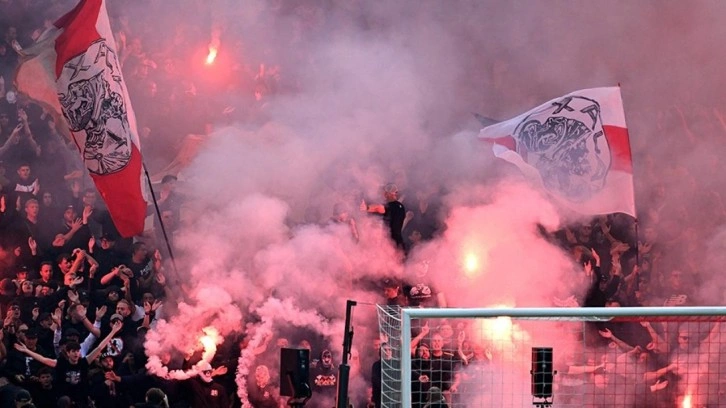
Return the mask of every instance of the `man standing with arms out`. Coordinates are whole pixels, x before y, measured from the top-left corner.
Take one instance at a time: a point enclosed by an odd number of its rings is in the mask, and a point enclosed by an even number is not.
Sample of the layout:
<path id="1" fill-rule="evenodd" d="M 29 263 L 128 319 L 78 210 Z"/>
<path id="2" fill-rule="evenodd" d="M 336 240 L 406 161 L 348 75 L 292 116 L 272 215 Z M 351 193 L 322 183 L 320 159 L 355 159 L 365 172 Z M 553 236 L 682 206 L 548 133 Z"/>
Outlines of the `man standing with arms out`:
<path id="1" fill-rule="evenodd" d="M 41 355 L 32 351 L 22 343 L 17 343 L 14 345 L 15 349 L 56 370 L 56 385 L 59 391 L 59 395 L 69 397 L 76 407 L 88 407 L 88 370 L 91 363 L 100 355 L 101 351 L 122 327 L 121 322 L 113 324 L 111 331 L 92 352 L 87 355 L 85 359 L 81 357 L 80 345 L 76 342 L 71 342 L 67 344 L 65 353 L 57 359 L 52 359 Z"/>
<path id="2" fill-rule="evenodd" d="M 370 213 L 381 214 L 389 227 L 391 236 L 395 243 L 397 248 L 405 251 L 404 242 L 402 232 L 406 215 L 406 211 L 404 206 L 398 199 L 398 187 L 394 184 L 390 183 L 385 185 L 383 191 L 386 204 L 375 204 L 367 205 L 364 199 L 360 206 L 361 211 Z"/>

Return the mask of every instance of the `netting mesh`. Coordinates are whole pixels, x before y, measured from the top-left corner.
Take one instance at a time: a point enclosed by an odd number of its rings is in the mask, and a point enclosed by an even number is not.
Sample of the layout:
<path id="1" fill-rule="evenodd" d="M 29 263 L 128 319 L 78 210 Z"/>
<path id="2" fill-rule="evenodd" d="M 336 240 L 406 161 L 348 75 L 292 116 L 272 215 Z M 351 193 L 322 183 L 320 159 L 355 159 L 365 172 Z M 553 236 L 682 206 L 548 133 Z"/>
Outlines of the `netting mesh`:
<path id="1" fill-rule="evenodd" d="M 726 338 L 722 334 L 722 316 L 671 316 L 600 318 L 523 318 L 496 317 L 480 318 L 431 318 L 411 320 L 411 342 L 403 345 L 401 309 L 379 306 L 379 320 L 382 337 L 390 348 L 382 355 L 382 407 L 401 407 L 404 393 L 409 396 L 412 407 L 423 407 L 427 403 L 440 399 L 455 407 L 672 407 L 685 408 L 726 406 L 726 358 L 720 358 L 726 348 Z M 411 354 L 410 381 L 404 382 L 402 358 L 406 352 Z"/>
<path id="2" fill-rule="evenodd" d="M 381 407 L 401 407 L 401 392 L 402 388 L 401 379 L 401 309 L 397 306 L 378 306 L 379 327 L 381 339 Z"/>

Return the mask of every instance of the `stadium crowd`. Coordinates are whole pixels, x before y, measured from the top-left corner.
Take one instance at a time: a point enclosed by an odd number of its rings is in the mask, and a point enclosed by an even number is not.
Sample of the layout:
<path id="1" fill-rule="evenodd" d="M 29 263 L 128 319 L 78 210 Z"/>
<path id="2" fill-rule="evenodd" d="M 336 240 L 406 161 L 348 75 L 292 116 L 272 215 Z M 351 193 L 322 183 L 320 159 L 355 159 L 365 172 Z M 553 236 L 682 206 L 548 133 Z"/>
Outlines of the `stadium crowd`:
<path id="1" fill-rule="evenodd" d="M 189 379 L 176 381 L 148 375 L 145 368 L 144 337 L 158 322 L 174 313 L 181 289 L 170 270 L 167 251 L 159 230 L 130 240 L 120 237 L 74 150 L 62 135 L 55 117 L 14 89 L 13 75 L 23 52 L 55 18 L 74 5 L 74 0 L 4 0 L 0 2 L 0 268 L 0 312 L 3 320 L 0 335 L 0 406 L 35 407 L 219 407 L 240 406 L 233 379 L 243 333 L 226 340 L 214 362 Z M 726 223 L 726 209 L 722 200 L 723 184 L 701 185 L 693 169 L 673 167 L 668 178 L 690 181 L 687 193 L 705 204 L 697 215 L 685 206 L 654 205 L 645 212 L 638 227 L 630 217 L 619 214 L 604 216 L 553 232 L 541 230 L 542 236 L 567 251 L 581 268 L 573 277 L 573 286 L 582 281 L 591 288 L 584 296 L 552 300 L 556 306 L 676 306 L 700 304 L 712 300 L 700 298 L 697 286 L 703 277 L 698 265 L 705 252 L 696 231 L 713 231 Z M 163 38 L 153 34 L 149 22 L 128 19 L 120 2 L 110 4 L 110 12 L 126 80 L 138 115 L 139 130 L 149 166 L 160 171 L 174 159 L 187 134 L 206 134 L 208 124 L 232 121 L 257 125 L 264 124 L 268 95 L 294 91 L 294 78 L 285 77 L 285 67 L 252 54 L 232 65 L 223 85 L 199 79 L 179 67 L 209 41 L 209 33 L 189 26 Z M 477 344 L 467 327 L 445 323 L 432 328 L 423 323 L 414 333 L 414 390 L 416 407 L 457 403 L 456 395 L 477 382 L 470 367 L 483 366 L 497 357 L 483 344 Z M 655 324 L 596 326 L 602 344 L 616 343 L 630 356 L 637 352 L 648 356 L 644 385 L 664 394 L 658 402 L 675 398 L 680 383 L 691 381 L 673 365 L 689 349 L 687 328 Z M 441 234 L 444 205 L 434 196 L 399 191 L 394 184 L 384 188 L 386 204 L 361 204 L 360 218 L 369 213 L 386 216 L 394 244 L 404 252 Z M 280 347 L 295 345 L 312 349 L 311 379 L 316 394 L 333 396 L 337 386 L 337 372 L 329 345 L 309 340 L 307 333 L 289 333 L 276 339 L 268 339 L 256 353 L 272 362 Z M 446 307 L 455 304 L 429 282 L 425 264 L 413 279 L 387 278 L 374 287 L 382 304 L 418 307 Z M 350 355 L 353 375 L 366 384 L 367 395 L 354 405 L 380 407 L 381 359 L 391 358 L 384 339 L 372 338 Z M 276 367 L 257 364 L 247 390 L 252 407 L 277 407 L 285 404 L 277 388 Z M 161 216 L 170 230 L 182 228 L 180 214 L 185 199 L 175 190 L 176 176 L 171 172 L 163 176 L 157 190 Z M 320 29 L 323 10 L 307 7 L 293 8 L 277 5 L 265 12 L 298 14 L 301 31 Z M 656 173 L 655 165 L 648 161 L 640 171 L 653 187 L 646 194 L 665 204 L 669 180 Z M 182 355 L 168 354 L 164 359 L 167 366 L 187 370 L 200 360 L 200 351 Z M 699 332 L 704 342 L 720 328 L 715 325 Z M 334 214 L 338 222 L 354 223 L 342 209 Z M 717 156 L 698 171 L 717 170 Z M 581 370 L 594 372 L 601 367 L 593 362 Z M 206 99 L 211 93 L 227 97 Z M 202 1 L 187 3 L 201 8 Z"/>

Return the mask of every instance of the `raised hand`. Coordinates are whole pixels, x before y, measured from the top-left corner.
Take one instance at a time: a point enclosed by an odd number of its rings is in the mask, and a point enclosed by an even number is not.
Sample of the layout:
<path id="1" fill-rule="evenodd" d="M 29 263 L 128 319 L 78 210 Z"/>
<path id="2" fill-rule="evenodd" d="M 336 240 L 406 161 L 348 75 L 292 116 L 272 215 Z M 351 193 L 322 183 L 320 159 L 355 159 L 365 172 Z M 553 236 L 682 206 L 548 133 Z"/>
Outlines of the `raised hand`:
<path id="1" fill-rule="evenodd" d="M 429 334 L 430 330 L 429 324 L 427 321 L 421 329 L 421 332 L 424 336 Z"/>
<path id="2" fill-rule="evenodd" d="M 155 277 L 157 281 L 160 285 L 165 285 L 166 281 L 166 279 L 164 275 L 160 272 L 155 273 Z"/>
<path id="3" fill-rule="evenodd" d="M 87 311 L 86 307 L 81 305 L 78 305 L 76 309 L 76 313 L 77 317 L 83 319 L 81 318 L 86 317 Z"/>
<path id="4" fill-rule="evenodd" d="M 81 276 L 75 277 L 71 283 L 71 287 L 75 287 L 79 285 L 84 281 L 84 277 Z"/>
<path id="5" fill-rule="evenodd" d="M 112 371 L 109 371 L 105 373 L 105 379 L 108 381 L 119 382 L 122 380 L 121 379 L 117 374 Z"/>
<path id="6" fill-rule="evenodd" d="M 87 205 L 88 206 L 84 206 L 82 217 L 84 223 L 87 223 L 89 218 L 93 212 L 93 208 L 92 207 Z"/>
<path id="7" fill-rule="evenodd" d="M 112 323 L 112 330 L 111 330 L 114 334 L 119 332 L 122 328 L 123 327 L 123 323 L 121 321 L 117 320 Z"/>
<path id="8" fill-rule="evenodd" d="M 223 365 L 215 368 L 214 368 L 211 375 L 214 376 L 225 375 L 228 371 L 228 370 L 226 366 Z"/>
<path id="9" fill-rule="evenodd" d="M 37 247 L 38 247 L 37 243 L 32 236 L 28 238 L 28 245 L 33 255 L 37 254 Z"/>
<path id="10" fill-rule="evenodd" d="M 67 296 L 69 300 L 70 300 L 72 304 L 75 303 L 79 303 L 79 297 L 78 293 L 74 290 L 70 290 L 67 292 Z"/>
<path id="11" fill-rule="evenodd" d="M 14 348 L 18 351 L 22 353 L 24 353 L 28 351 L 28 348 L 22 343 L 15 343 L 14 346 Z"/>
<path id="12" fill-rule="evenodd" d="M 596 261 L 596 264 L 599 264 L 600 262 L 600 257 L 596 251 L 594 250 L 596 249 L 591 249 L 591 253 L 593 257 Z"/>
<path id="13" fill-rule="evenodd" d="M 8 326 L 13 320 L 14 318 L 14 311 L 11 309 L 9 307 L 6 313 L 6 314 L 4 326 Z"/>
<path id="14" fill-rule="evenodd" d="M 659 391 L 667 387 L 670 381 L 666 380 L 659 380 L 661 379 L 657 380 L 655 384 L 653 384 L 650 388 L 652 392 Z"/>
<path id="15" fill-rule="evenodd" d="M 76 218 L 70 225 L 71 230 L 74 232 L 78 231 L 82 226 L 83 224 L 83 220 L 80 218 Z"/>
<path id="16" fill-rule="evenodd" d="M 106 305 L 103 305 L 103 306 L 96 308 L 96 320 L 99 321 L 104 317 L 107 312 L 108 309 Z"/>
<path id="17" fill-rule="evenodd" d="M 20 140 L 20 133 L 22 130 L 24 125 L 20 122 L 13 130 L 11 134 L 10 138 L 14 144 L 18 144 Z"/>
<path id="18" fill-rule="evenodd" d="M 592 263 L 589 259 L 588 261 L 586 261 L 584 265 L 584 269 L 586 276 L 591 276 L 593 272 L 593 268 Z"/>

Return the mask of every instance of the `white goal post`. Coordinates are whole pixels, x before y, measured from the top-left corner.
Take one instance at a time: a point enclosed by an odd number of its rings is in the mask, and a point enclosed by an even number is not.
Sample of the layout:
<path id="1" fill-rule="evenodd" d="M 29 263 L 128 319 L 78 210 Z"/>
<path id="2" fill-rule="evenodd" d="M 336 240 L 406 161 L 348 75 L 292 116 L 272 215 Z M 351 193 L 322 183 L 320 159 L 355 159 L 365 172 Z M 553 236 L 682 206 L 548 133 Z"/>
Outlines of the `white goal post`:
<path id="1" fill-rule="evenodd" d="M 608 406 L 658 406 L 693 407 L 710 406 L 707 402 L 726 393 L 726 382 L 718 379 L 726 376 L 726 356 L 722 364 L 720 356 L 726 349 L 726 335 L 722 341 L 720 321 L 726 319 L 726 307 L 504 308 L 472 308 L 426 309 L 379 306 L 379 320 L 382 337 L 389 344 L 388 361 L 382 363 L 382 407 L 421 407 L 428 394 L 412 398 L 412 385 L 418 380 L 412 376 L 418 355 L 414 356 L 412 346 L 432 348 L 426 339 L 440 341 L 435 330 L 452 331 L 471 341 L 488 343 L 493 352 L 487 351 L 488 359 L 502 362 L 494 365 L 492 377 L 506 377 L 512 384 L 497 379 L 486 389 L 487 403 L 471 403 L 476 385 L 467 387 L 468 395 L 457 389 L 459 401 L 448 401 L 452 407 L 465 406 L 576 406 L 600 406 L 598 401 L 612 399 Z M 534 348 L 549 347 L 557 359 L 566 354 L 570 359 L 565 363 L 555 361 L 554 397 L 565 396 L 553 402 L 549 393 L 535 396 L 532 371 Z M 614 329 L 610 331 L 608 324 L 632 326 L 654 336 L 646 345 L 629 348 L 627 343 L 616 338 Z M 575 387 L 577 398 L 565 395 L 570 383 L 559 384 L 559 379 L 598 372 L 606 384 L 588 387 L 589 392 Z M 614 385 L 620 377 L 642 379 L 643 388 L 630 390 L 607 385 L 608 377 Z M 647 367 L 638 368 L 636 353 L 649 353 L 659 358 Z M 690 329 L 693 339 L 690 346 L 683 346 L 685 334 Z M 504 388 L 509 395 L 491 396 Z M 590 400 L 584 402 L 579 394 L 591 396 Z M 592 346 L 598 341 L 604 342 L 606 346 Z"/>

